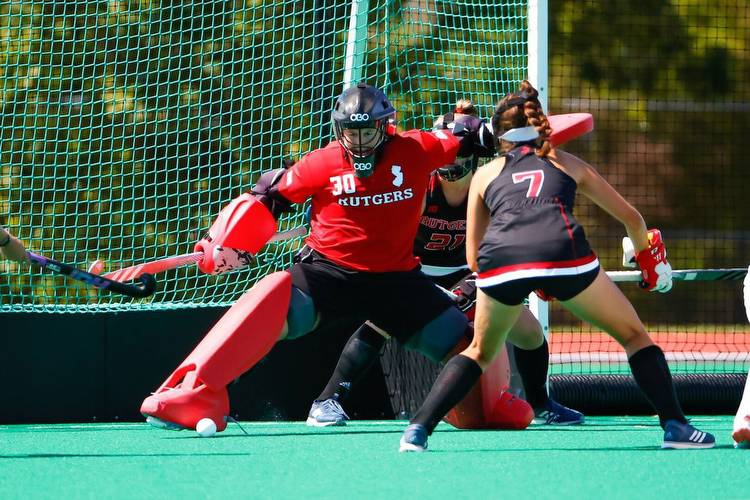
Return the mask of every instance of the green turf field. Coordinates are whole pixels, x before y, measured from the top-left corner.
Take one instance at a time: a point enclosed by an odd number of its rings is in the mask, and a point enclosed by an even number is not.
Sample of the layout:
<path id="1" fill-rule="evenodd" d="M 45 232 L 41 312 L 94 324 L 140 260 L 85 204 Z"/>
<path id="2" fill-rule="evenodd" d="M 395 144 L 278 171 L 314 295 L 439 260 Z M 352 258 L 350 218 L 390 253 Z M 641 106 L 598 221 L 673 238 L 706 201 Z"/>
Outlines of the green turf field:
<path id="1" fill-rule="evenodd" d="M 200 438 L 192 431 L 173 432 L 154 429 L 144 424 L 88 424 L 0 426 L 0 498 L 426 498 L 750 498 L 750 451 L 733 449 L 730 433 L 732 417 L 695 417 L 693 424 L 718 436 L 716 450 L 660 451 L 661 432 L 654 417 L 590 417 L 584 426 L 563 428 L 533 426 L 525 431 L 458 431 L 442 423 L 430 439 L 431 452 L 423 454 L 399 454 L 396 447 L 405 422 L 354 422 L 343 428 L 311 429 L 300 423 L 245 423 L 246 436 L 236 424 L 212 438 Z"/>

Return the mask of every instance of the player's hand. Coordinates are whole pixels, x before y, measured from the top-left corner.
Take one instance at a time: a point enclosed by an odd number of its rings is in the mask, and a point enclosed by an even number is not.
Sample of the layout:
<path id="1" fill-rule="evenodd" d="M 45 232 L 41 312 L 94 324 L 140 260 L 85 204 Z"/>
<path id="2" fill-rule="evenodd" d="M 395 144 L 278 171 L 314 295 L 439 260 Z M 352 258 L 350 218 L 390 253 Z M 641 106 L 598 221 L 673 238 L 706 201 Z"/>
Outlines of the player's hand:
<path id="1" fill-rule="evenodd" d="M 475 155 L 481 157 L 494 157 L 496 153 L 495 145 L 495 141 L 491 125 L 484 120 L 474 116 L 461 114 L 455 114 L 453 121 L 443 125 L 448 129 L 456 136 L 461 138 L 461 144 L 457 156 L 460 157 L 469 157 Z"/>
<path id="2" fill-rule="evenodd" d="M 0 243 L 4 243 L 0 250 L 0 259 L 4 258 L 13 261 L 20 262 L 28 262 L 28 258 L 26 250 L 22 242 L 0 227 Z"/>
<path id="3" fill-rule="evenodd" d="M 668 292 L 672 287 L 672 269 L 667 260 L 667 254 L 659 229 L 652 229 L 648 231 L 649 247 L 635 254 L 635 259 L 641 270 L 643 280 L 640 284 L 641 288 L 648 291 L 657 291 L 663 293 Z"/>

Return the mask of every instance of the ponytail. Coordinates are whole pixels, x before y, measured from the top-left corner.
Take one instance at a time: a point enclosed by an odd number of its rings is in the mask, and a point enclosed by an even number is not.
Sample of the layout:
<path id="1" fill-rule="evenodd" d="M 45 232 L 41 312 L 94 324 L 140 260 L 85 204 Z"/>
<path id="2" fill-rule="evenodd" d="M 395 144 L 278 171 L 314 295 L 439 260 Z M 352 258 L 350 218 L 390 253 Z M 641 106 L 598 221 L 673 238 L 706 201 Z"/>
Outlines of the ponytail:
<path id="1" fill-rule="evenodd" d="M 535 152 L 537 156 L 544 157 L 548 155 L 552 148 L 550 138 L 552 131 L 549 121 L 543 110 L 538 98 L 539 92 L 525 79 L 521 84 L 519 92 L 506 95 L 498 104 L 491 121 L 496 142 L 496 148 L 501 152 L 508 150 L 507 144 L 513 142 L 502 139 L 503 134 L 514 129 L 519 129 L 532 126 L 539 136 L 535 139 L 536 145 Z"/>

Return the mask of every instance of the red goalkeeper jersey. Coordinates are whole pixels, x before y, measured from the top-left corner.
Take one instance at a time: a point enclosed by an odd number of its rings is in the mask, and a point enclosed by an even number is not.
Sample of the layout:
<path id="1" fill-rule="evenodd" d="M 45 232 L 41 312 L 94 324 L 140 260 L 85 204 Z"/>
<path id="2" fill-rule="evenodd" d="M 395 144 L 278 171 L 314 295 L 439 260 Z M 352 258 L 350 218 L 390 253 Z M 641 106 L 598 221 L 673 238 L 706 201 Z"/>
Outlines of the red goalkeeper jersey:
<path id="1" fill-rule="evenodd" d="M 412 130 L 396 135 L 384 146 L 373 174 L 366 178 L 358 178 L 338 143 L 334 141 L 327 146 L 309 153 L 287 171 L 279 183 L 279 192 L 290 201 L 300 203 L 312 196 L 311 233 L 305 243 L 331 260 L 347 268 L 370 272 L 406 271 L 415 268 L 419 261 L 413 254 L 413 246 L 422 210 L 422 203 L 429 181 L 429 174 L 437 168 L 453 162 L 459 146 L 458 139 L 447 132 L 426 132 Z"/>

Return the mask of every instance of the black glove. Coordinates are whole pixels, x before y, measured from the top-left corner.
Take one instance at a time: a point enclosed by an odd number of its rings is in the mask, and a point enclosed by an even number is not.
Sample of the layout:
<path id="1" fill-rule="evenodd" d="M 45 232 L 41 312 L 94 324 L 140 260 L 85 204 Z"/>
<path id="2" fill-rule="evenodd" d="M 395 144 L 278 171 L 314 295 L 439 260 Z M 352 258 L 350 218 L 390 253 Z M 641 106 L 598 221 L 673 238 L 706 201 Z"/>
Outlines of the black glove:
<path id="1" fill-rule="evenodd" d="M 494 136 L 492 130 L 491 125 L 484 120 L 474 116 L 461 114 L 454 114 L 453 121 L 445 124 L 446 128 L 450 129 L 455 136 L 460 137 L 460 146 L 457 157 L 469 157 L 475 155 L 481 157 L 494 157 L 496 153 Z"/>
<path id="2" fill-rule="evenodd" d="M 292 203 L 279 193 L 277 185 L 286 169 L 280 168 L 262 174 L 251 190 L 251 193 L 270 210 L 276 220 L 285 212 L 293 212 Z"/>
<path id="3" fill-rule="evenodd" d="M 451 291 L 456 297 L 454 300 L 457 306 L 462 312 L 466 312 L 473 307 L 476 301 L 476 275 L 471 274 L 452 287 Z"/>

